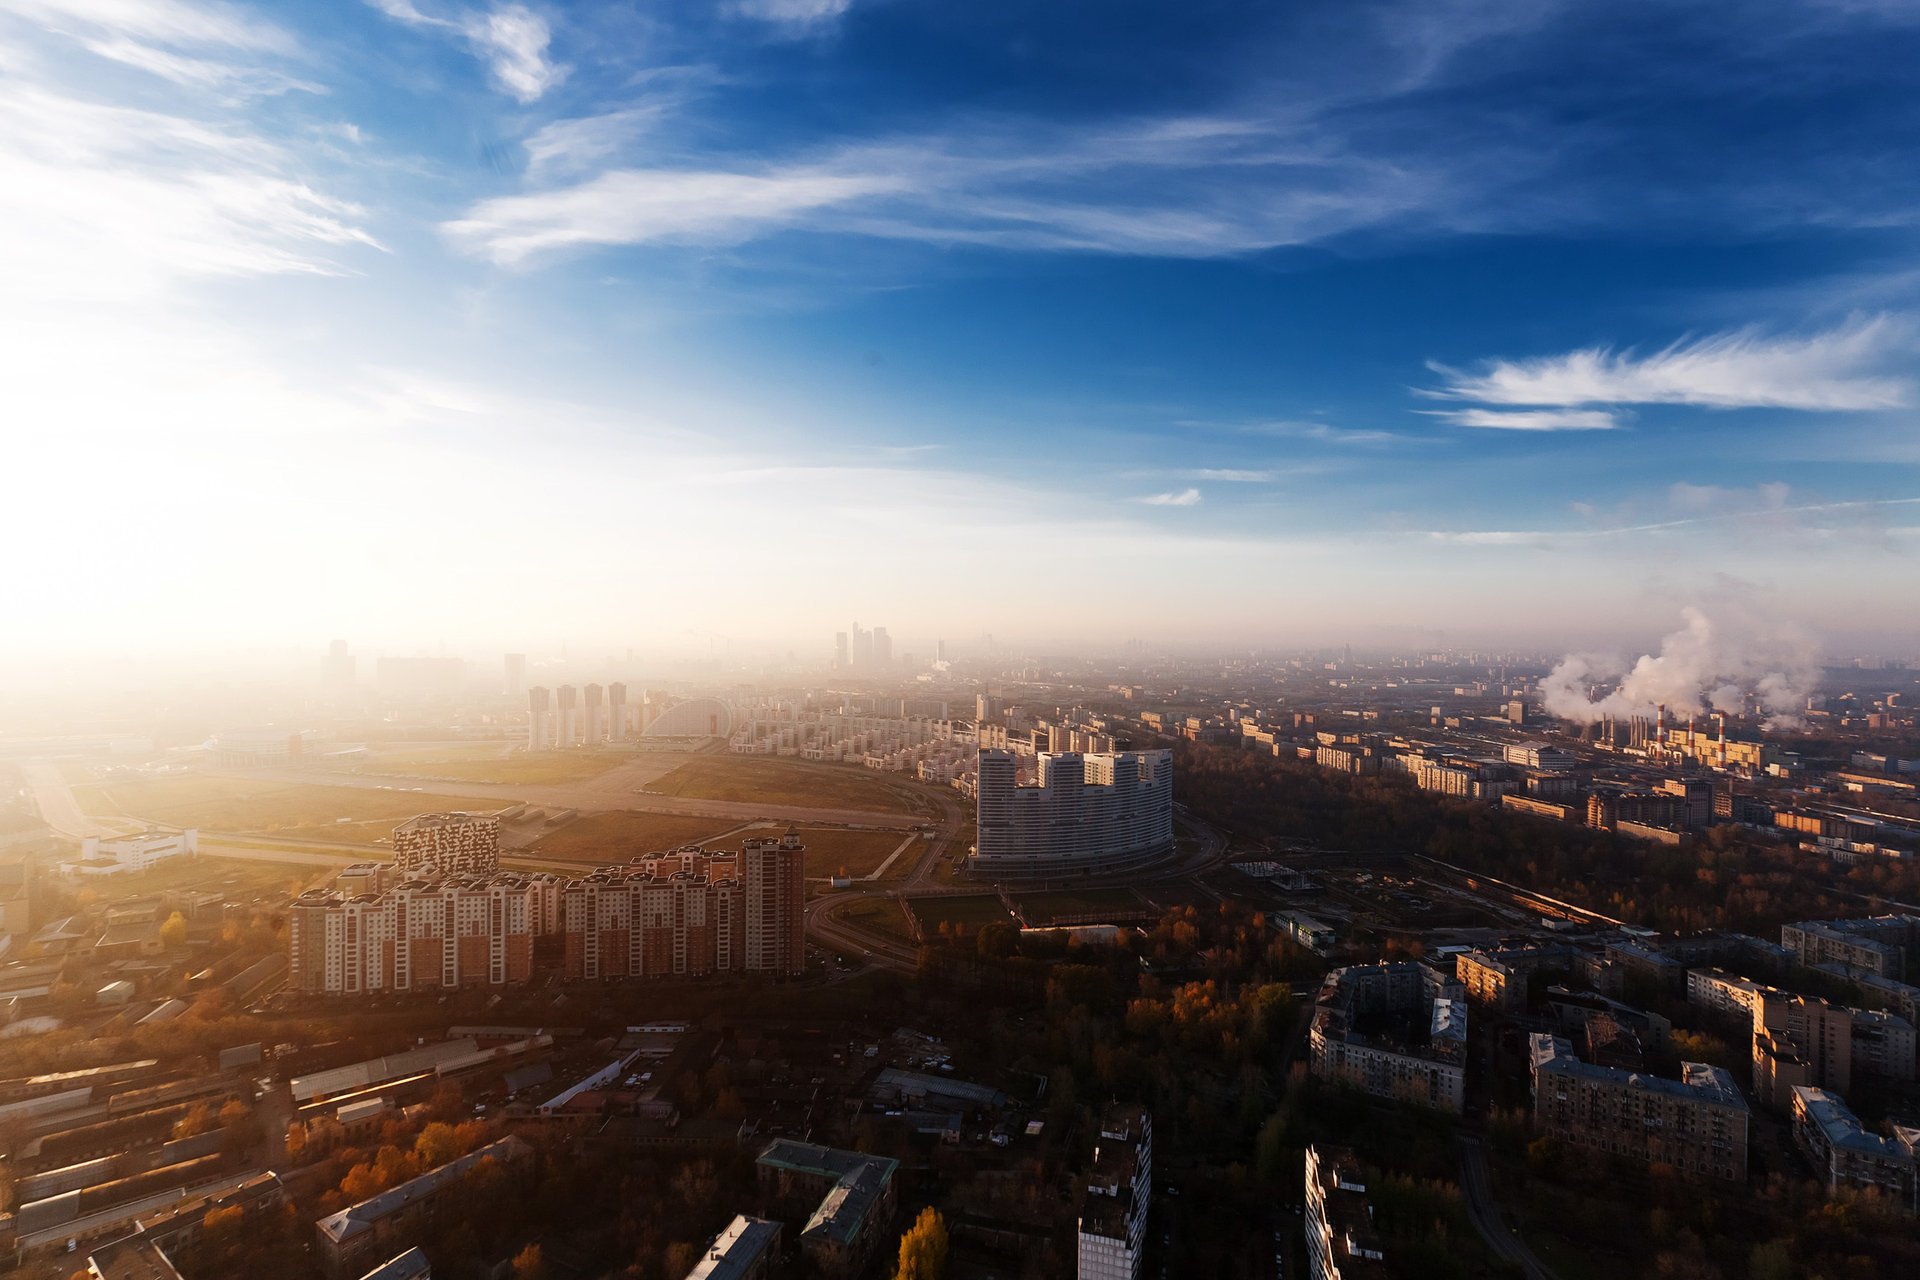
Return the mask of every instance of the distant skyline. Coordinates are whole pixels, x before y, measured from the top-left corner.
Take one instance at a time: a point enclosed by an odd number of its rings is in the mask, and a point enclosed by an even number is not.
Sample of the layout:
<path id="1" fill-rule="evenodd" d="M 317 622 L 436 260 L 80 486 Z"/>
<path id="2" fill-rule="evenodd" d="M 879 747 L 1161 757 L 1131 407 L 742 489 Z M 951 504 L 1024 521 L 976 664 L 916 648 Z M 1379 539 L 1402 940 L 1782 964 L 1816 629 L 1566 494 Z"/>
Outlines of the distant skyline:
<path id="1" fill-rule="evenodd" d="M 246 5 L 194 0 L 13 0 L 0 15 L 0 435 L 13 484 L 0 515 L 9 560 L 0 656 L 41 665 L 116 655 L 297 652 L 345 635 L 361 651 L 703 652 L 714 634 L 815 661 L 854 618 L 889 626 L 897 654 L 993 632 L 1011 647 L 1117 649 L 1129 635 L 1180 648 L 1652 646 L 1690 604 L 1795 625 L 1835 656 L 1920 647 L 1920 168 L 1920 7 L 1883 0 L 1520 5 L 1489 0 L 1179 5 L 820 0 L 575 5 L 412 0 Z"/>

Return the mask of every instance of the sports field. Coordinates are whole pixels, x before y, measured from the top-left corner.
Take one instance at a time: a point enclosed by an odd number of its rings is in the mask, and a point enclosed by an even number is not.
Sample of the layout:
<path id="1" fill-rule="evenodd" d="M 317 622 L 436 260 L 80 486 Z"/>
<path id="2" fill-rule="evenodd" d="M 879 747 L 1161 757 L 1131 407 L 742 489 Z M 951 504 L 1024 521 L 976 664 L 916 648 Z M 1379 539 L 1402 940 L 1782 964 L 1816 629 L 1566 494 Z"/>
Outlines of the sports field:
<path id="1" fill-rule="evenodd" d="M 649 784 L 647 789 L 660 795 L 731 802 L 915 814 L 935 814 L 934 804 L 911 783 L 852 765 L 751 756 L 713 755 L 695 757 Z"/>
<path id="2" fill-rule="evenodd" d="M 81 809 L 95 816 L 124 816 L 165 826 L 253 834 L 371 846 L 386 841 L 396 823 L 422 813 L 463 809 L 487 812 L 500 808 L 497 801 L 415 790 L 390 791 L 190 774 L 113 782 L 73 790 Z"/>

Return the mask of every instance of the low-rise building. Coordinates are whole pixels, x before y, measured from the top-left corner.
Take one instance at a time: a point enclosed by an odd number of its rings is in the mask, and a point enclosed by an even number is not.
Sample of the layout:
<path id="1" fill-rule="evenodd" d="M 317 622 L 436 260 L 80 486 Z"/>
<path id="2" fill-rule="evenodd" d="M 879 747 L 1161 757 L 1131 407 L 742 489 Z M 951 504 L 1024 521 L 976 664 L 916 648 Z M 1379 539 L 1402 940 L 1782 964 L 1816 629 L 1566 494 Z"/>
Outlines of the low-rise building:
<path id="1" fill-rule="evenodd" d="M 782 1226 L 778 1221 L 737 1214 L 732 1222 L 715 1237 L 699 1260 L 687 1274 L 684 1280 L 768 1280 L 779 1266 Z"/>
<path id="2" fill-rule="evenodd" d="M 378 1258 L 391 1255 L 393 1248 L 439 1216 L 446 1207 L 458 1205 L 458 1192 L 466 1176 L 488 1160 L 510 1165 L 532 1157 L 532 1148 L 519 1138 L 509 1136 L 491 1143 L 316 1222 L 317 1250 L 331 1277 L 359 1275 Z"/>
<path id="3" fill-rule="evenodd" d="M 1580 1061 L 1565 1038 L 1536 1032 L 1530 1037 L 1535 1130 L 1578 1150 L 1615 1155 L 1652 1164 L 1665 1164 L 1688 1176 L 1743 1182 L 1746 1176 L 1750 1110 L 1730 1073 L 1704 1063 L 1682 1063 L 1682 1079 L 1672 1080 L 1643 1073 L 1606 1068 Z"/>
<path id="4" fill-rule="evenodd" d="M 1801 1086 L 1791 1090 L 1794 1140 L 1829 1190 L 1854 1189 L 1884 1195 L 1903 1212 L 1912 1215 L 1916 1212 L 1916 1170 L 1920 1163 L 1920 1129 L 1896 1126 L 1891 1137 L 1867 1132 L 1839 1095 L 1817 1087 Z"/>
<path id="5" fill-rule="evenodd" d="M 772 1216 L 802 1223 L 796 1239 L 815 1268 L 827 1275 L 844 1276 L 856 1274 L 887 1239 L 896 1206 L 897 1160 L 786 1139 L 772 1141 L 755 1160 L 760 1199 Z"/>

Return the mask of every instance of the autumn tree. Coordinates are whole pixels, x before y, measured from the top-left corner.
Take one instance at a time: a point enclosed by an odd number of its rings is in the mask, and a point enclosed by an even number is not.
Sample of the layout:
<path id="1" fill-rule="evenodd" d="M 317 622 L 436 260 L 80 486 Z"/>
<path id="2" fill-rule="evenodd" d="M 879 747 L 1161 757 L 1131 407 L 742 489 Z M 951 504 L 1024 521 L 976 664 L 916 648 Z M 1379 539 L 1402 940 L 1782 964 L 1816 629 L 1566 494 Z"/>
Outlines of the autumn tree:
<path id="1" fill-rule="evenodd" d="M 185 943 L 188 932 L 188 924 L 183 914 L 175 910 L 160 927 L 159 936 L 161 943 L 168 948 L 178 948 Z"/>
<path id="2" fill-rule="evenodd" d="M 943 1280 L 947 1267 L 950 1249 L 949 1235 L 942 1215 L 930 1206 L 922 1210 L 915 1222 L 901 1238 L 895 1280 Z"/>
<path id="3" fill-rule="evenodd" d="M 512 1272 L 513 1280 L 548 1280 L 550 1272 L 544 1259 L 543 1251 L 539 1243 L 529 1243 L 516 1254 L 512 1261 Z"/>

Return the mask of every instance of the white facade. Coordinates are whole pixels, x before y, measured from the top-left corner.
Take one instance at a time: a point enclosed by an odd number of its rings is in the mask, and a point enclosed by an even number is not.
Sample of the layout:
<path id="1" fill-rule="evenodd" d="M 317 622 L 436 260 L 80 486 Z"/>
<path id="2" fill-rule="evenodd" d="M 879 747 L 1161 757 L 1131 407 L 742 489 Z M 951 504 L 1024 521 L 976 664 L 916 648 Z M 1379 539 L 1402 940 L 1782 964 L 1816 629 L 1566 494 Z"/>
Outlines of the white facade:
<path id="1" fill-rule="evenodd" d="M 1139 1276 L 1152 1194 L 1152 1114 L 1141 1108 L 1115 1108 L 1104 1117 L 1077 1234 L 1077 1274 L 1080 1280 L 1135 1280 Z"/>
<path id="2" fill-rule="evenodd" d="M 125 872 L 141 872 L 170 858 L 197 855 L 197 828 L 177 832 L 148 831 L 134 836 L 114 838 L 89 837 L 82 841 L 82 858 L 76 863 L 64 864 L 63 870 L 83 875 L 110 875 Z"/>
<path id="3" fill-rule="evenodd" d="M 1173 844 L 1172 753 L 1165 750 L 1084 755 L 1040 753 L 1036 786 L 1018 786 L 1016 757 L 1010 751 L 981 751 L 976 792 L 978 843 L 973 868 L 976 875 L 1024 877 L 1079 874 L 1126 869 L 1171 852 Z"/>

